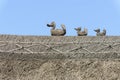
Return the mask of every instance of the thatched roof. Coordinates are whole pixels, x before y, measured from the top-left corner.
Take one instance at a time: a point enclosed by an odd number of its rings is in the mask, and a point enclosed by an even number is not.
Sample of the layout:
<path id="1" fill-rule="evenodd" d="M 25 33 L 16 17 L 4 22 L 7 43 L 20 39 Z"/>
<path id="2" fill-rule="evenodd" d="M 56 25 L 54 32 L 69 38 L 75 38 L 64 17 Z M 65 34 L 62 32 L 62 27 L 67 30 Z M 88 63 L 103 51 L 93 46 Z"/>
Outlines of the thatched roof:
<path id="1" fill-rule="evenodd" d="M 0 50 L 1 54 L 3 53 L 10 54 L 19 55 L 19 58 L 21 54 L 23 55 L 32 56 L 29 58 L 33 57 L 45 58 L 59 58 L 57 59 L 66 58 L 78 59 L 85 58 L 97 58 L 104 59 L 113 58 L 111 59 L 117 58 L 115 59 L 120 58 L 119 51 L 120 53 L 120 37 L 116 36 L 84 36 L 86 37 L 78 36 L 25 36 L 7 35 L 0 35 Z M 15 54 L 16 53 L 18 54 Z M 16 56 L 15 57 L 16 59 Z"/>

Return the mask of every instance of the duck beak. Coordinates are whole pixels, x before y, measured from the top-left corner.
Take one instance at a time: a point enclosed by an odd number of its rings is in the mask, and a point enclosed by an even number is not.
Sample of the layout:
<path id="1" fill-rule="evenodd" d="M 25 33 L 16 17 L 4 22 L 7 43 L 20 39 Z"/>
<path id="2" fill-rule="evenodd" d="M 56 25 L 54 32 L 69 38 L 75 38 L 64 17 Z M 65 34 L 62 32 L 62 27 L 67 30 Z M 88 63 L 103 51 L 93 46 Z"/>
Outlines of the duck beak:
<path id="1" fill-rule="evenodd" d="M 97 32 L 97 30 L 93 30 L 96 32 Z"/>
<path id="2" fill-rule="evenodd" d="M 48 27 L 51 27 L 51 25 L 47 24 Z"/>

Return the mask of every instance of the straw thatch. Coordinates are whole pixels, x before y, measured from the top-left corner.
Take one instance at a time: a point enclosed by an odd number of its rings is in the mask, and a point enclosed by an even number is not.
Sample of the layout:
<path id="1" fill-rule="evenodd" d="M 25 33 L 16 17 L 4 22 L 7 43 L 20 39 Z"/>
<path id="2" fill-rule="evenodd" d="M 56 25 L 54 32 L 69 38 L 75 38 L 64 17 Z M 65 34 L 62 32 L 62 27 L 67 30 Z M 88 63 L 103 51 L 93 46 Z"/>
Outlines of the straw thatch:
<path id="1" fill-rule="evenodd" d="M 118 36 L 95 36 L 97 37 L 91 36 L 82 37 L 80 36 L 26 36 L 6 35 L 0 35 L 0 80 L 119 80 L 120 78 L 120 61 L 119 63 L 120 57 L 120 37 Z"/>

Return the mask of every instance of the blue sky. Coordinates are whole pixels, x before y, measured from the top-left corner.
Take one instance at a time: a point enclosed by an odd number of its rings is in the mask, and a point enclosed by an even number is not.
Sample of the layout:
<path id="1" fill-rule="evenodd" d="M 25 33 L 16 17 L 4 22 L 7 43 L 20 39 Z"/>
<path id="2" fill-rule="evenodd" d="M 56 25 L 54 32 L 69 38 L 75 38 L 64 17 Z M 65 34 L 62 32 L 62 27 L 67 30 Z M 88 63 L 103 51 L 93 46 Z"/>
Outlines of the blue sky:
<path id="1" fill-rule="evenodd" d="M 120 35 L 120 0 L 0 0 L 0 34 L 7 34 L 26 35 L 30 35 L 49 36 L 50 34 L 50 28 L 45 25 L 50 22 L 55 21 L 57 25 L 57 28 L 61 28 L 60 24 L 65 24 L 66 26 L 67 32 L 66 36 L 75 36 L 77 35 L 75 30 L 74 29 L 74 28 L 79 27 L 85 28 L 84 27 L 88 28 L 89 32 L 88 35 L 91 36 L 95 36 L 96 33 L 93 30 L 97 28 L 104 29 L 104 27 L 107 31 L 107 35 L 111 35 L 116 36 Z"/>

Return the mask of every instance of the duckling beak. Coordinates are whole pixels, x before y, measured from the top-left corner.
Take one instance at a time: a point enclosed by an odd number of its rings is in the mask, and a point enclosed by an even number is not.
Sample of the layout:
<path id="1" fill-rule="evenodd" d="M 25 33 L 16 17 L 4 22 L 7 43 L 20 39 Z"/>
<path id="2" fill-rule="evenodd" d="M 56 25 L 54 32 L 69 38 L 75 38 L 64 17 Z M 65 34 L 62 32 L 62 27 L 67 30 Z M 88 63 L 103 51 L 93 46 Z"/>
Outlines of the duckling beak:
<path id="1" fill-rule="evenodd" d="M 98 32 L 98 30 L 93 30 L 96 32 Z"/>
<path id="2" fill-rule="evenodd" d="M 51 27 L 51 25 L 49 24 L 46 25 L 49 27 Z"/>
<path id="3" fill-rule="evenodd" d="M 73 29 L 78 30 L 76 28 Z"/>

